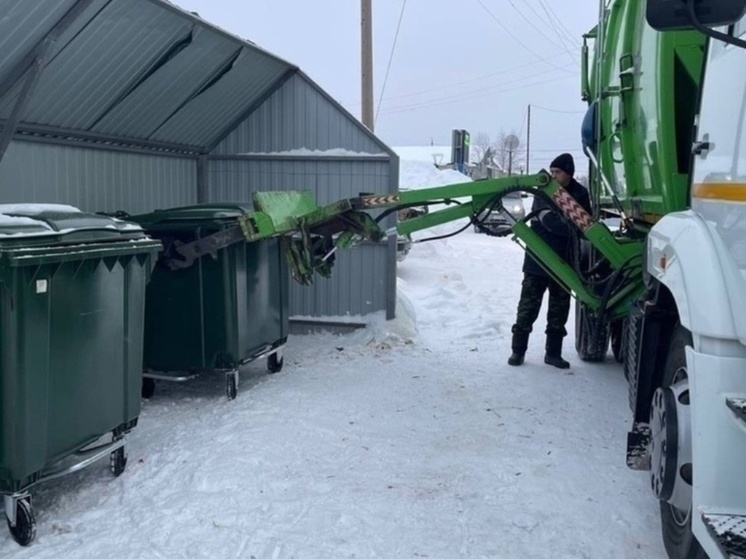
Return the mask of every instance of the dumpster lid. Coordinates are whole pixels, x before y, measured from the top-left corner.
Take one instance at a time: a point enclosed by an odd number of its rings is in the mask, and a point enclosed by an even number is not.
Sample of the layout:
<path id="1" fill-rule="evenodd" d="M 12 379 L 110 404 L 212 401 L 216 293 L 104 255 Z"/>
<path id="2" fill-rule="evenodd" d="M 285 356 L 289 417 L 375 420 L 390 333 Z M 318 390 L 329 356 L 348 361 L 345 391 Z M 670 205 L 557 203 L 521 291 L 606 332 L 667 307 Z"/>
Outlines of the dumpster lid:
<path id="1" fill-rule="evenodd" d="M 234 220 L 253 211 L 252 205 L 248 203 L 211 203 L 164 209 L 158 209 L 151 213 L 129 216 L 129 219 L 146 227 L 168 222 L 201 221 Z"/>
<path id="2" fill-rule="evenodd" d="M 144 237 L 144 232 L 139 225 L 103 215 L 86 213 L 73 206 L 58 204 L 0 204 L 0 243 L 31 237 L 57 237 L 59 242 L 77 242 Z"/>

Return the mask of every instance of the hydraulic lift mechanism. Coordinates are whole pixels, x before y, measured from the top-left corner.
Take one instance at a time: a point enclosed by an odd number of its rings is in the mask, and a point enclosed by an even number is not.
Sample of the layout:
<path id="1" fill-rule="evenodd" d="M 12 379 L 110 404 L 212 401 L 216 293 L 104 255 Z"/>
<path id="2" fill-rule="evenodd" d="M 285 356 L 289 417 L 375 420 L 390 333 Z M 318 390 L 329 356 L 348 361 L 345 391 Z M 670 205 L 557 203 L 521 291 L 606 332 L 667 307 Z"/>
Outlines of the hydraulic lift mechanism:
<path id="1" fill-rule="evenodd" d="M 330 276 L 335 250 L 350 247 L 363 240 L 380 241 L 390 234 L 407 234 L 465 218 L 479 227 L 479 216 L 486 210 L 498 211 L 502 209 L 502 197 L 509 193 L 522 192 L 541 197 L 572 226 L 576 243 L 575 257 L 569 262 L 552 250 L 528 225 L 534 214 L 513 223 L 511 230 L 515 240 L 590 311 L 611 320 L 626 315 L 628 304 L 639 296 L 643 288 L 639 262 L 644 246 L 643 238 L 628 230 L 614 234 L 604 223 L 593 219 L 545 170 L 533 175 L 525 175 L 463 183 L 383 195 L 365 195 L 340 201 L 324 207 L 317 207 L 309 192 L 289 191 L 255 193 L 253 199 L 255 211 L 242 219 L 240 224 L 245 240 L 251 241 L 266 237 L 280 235 L 285 237 L 287 255 L 294 278 L 304 284 L 312 284 L 314 273 Z M 441 209 L 398 221 L 394 230 L 383 230 L 379 224 L 384 218 L 401 209 L 434 204 L 447 205 Z M 589 244 L 592 250 L 580 250 Z"/>

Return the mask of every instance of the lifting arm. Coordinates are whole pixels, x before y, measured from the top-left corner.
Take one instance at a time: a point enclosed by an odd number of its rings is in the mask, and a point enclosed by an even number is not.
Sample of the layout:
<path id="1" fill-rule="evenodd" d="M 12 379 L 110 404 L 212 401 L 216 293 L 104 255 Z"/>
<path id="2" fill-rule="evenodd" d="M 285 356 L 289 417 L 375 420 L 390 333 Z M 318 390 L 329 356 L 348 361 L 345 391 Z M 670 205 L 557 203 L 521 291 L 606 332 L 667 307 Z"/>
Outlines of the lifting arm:
<path id="1" fill-rule="evenodd" d="M 364 195 L 318 208 L 309 193 L 293 191 L 273 192 L 258 192 L 254 194 L 254 212 L 241 219 L 241 225 L 245 238 L 250 241 L 270 236 L 283 235 L 287 244 L 286 251 L 295 278 L 306 284 L 311 283 L 314 271 L 326 276 L 330 275 L 335 249 L 349 247 L 361 240 L 379 241 L 395 231 L 385 231 L 378 225 L 386 216 L 399 209 L 422 205 L 444 204 L 448 207 L 422 215 L 400 220 L 394 230 L 400 234 L 407 234 L 468 217 L 471 223 L 478 223 L 480 214 L 485 210 L 501 210 L 501 198 L 509 193 L 520 191 L 543 197 L 553 209 L 574 225 L 572 230 L 589 241 L 608 267 L 608 276 L 604 282 L 591 279 L 575 264 L 568 262 L 551 248 L 527 223 L 533 215 L 514 223 L 511 229 L 515 240 L 522 246 L 562 285 L 593 311 L 611 313 L 610 319 L 627 311 L 623 306 L 643 290 L 639 262 L 631 263 L 642 256 L 643 244 L 640 240 L 615 237 L 605 224 L 595 221 L 545 170 L 533 175 L 513 176 L 382 195 Z M 384 210 L 375 220 L 370 214 L 379 210 Z"/>

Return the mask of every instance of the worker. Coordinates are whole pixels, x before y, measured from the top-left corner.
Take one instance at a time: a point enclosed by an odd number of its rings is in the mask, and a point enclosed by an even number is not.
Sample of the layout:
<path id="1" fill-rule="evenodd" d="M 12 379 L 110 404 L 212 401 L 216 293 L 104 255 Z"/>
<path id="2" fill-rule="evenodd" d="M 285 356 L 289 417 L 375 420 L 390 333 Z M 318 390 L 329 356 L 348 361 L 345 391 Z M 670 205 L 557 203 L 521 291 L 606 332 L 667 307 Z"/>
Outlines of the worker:
<path id="1" fill-rule="evenodd" d="M 530 334 L 540 311 L 545 291 L 549 291 L 544 362 L 560 369 L 570 368 L 569 362 L 562 358 L 562 350 L 563 338 L 568 334 L 565 326 L 568 318 L 570 306 L 570 294 L 549 275 L 527 252 L 524 258 L 522 288 L 517 310 L 516 322 L 512 327 L 512 353 L 508 360 L 508 365 L 517 366 L 523 364 Z M 561 257 L 569 262 L 570 252 L 571 226 L 557 208 L 553 209 L 545 199 L 535 195 L 531 213 L 535 214 L 530 227 Z M 575 166 L 572 154 L 562 153 L 550 163 L 550 172 L 554 180 L 560 184 L 587 212 L 591 212 L 589 196 L 586 188 L 574 179 Z"/>

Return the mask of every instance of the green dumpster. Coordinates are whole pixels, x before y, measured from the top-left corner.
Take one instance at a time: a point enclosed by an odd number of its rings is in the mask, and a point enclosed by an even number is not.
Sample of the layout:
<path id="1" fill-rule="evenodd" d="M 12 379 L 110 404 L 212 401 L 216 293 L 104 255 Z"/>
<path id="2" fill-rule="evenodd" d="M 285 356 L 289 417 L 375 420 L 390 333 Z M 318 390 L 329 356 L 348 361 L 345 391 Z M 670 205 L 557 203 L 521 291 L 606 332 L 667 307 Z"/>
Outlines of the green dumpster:
<path id="1" fill-rule="evenodd" d="M 29 490 L 35 484 L 77 470 L 109 455 L 112 472 L 119 476 L 125 465 L 124 435 L 135 426 L 139 417 L 145 295 L 146 285 L 161 245 L 147 237 L 139 226 L 99 215 L 86 214 L 66 205 L 0 205 L 0 489 L 11 534 L 22 546 L 31 543 L 36 532 Z"/>
<path id="2" fill-rule="evenodd" d="M 266 359 L 269 372 L 278 372 L 283 366 L 282 348 L 287 339 L 288 319 L 289 273 L 278 238 L 246 243 L 236 219 L 252 211 L 250 206 L 235 204 L 205 204 L 164 210 L 127 218 L 141 225 L 150 236 L 161 241 L 165 247 L 147 289 L 146 303 L 143 396 L 150 397 L 155 389 L 155 380 L 184 381 L 206 371 L 226 372 L 226 392 L 229 399 L 236 397 L 240 366 L 253 360 Z"/>

